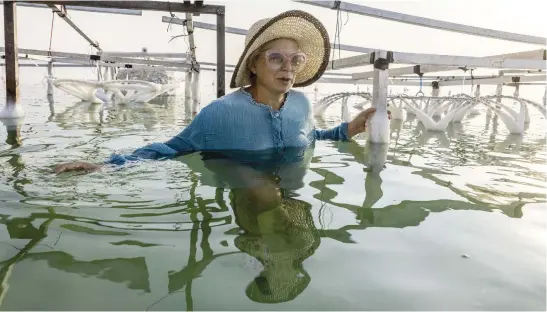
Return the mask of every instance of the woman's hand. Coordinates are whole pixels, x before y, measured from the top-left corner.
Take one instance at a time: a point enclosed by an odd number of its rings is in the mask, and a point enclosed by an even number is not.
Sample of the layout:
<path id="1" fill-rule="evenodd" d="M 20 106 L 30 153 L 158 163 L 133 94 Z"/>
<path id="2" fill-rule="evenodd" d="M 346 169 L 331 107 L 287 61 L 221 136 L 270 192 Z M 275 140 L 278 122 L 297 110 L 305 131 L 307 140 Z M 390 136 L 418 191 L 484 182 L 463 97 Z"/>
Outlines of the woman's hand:
<path id="1" fill-rule="evenodd" d="M 69 163 L 57 165 L 55 168 L 55 173 L 58 174 L 65 171 L 82 170 L 84 170 L 88 172 L 93 171 L 100 169 L 101 165 L 83 162 L 72 162 L 74 163 Z"/>
<path id="2" fill-rule="evenodd" d="M 377 109 L 372 107 L 363 111 L 356 116 L 348 125 L 348 135 L 350 138 L 357 134 L 361 133 L 365 131 L 366 131 L 366 127 L 367 121 L 372 115 L 376 110 Z M 388 109 L 388 119 L 391 119 L 391 113 Z"/>

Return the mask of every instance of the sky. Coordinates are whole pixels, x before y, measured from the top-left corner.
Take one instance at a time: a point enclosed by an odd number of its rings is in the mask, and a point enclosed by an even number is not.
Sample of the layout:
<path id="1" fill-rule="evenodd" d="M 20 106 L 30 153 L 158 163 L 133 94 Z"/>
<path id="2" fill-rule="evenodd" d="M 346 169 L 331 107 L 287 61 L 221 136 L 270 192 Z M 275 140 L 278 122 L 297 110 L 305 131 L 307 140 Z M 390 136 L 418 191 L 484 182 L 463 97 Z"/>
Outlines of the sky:
<path id="1" fill-rule="evenodd" d="M 484 56 L 545 48 L 539 46 L 474 36 L 432 29 L 352 14 L 342 13 L 344 24 L 340 35 L 342 44 L 405 52 L 473 56 Z M 480 27 L 545 37 L 547 33 L 547 21 L 543 2 L 538 0 L 453 0 L 355 1 L 349 2 L 383 9 Z M 71 19 L 106 51 L 140 51 L 142 47 L 147 47 L 149 52 L 186 52 L 187 44 L 181 37 L 170 42 L 171 37 L 183 33 L 182 26 L 174 25 L 167 31 L 168 24 L 161 22 L 162 16 L 169 16 L 169 12 L 143 12 L 143 16 L 129 16 L 114 14 L 104 14 L 76 11 L 68 11 Z M 228 1 L 205 1 L 205 4 L 218 4 L 226 6 L 226 26 L 248 29 L 256 20 L 273 16 L 287 10 L 296 9 L 308 11 L 323 22 L 333 42 L 336 23 L 336 11 L 286 0 L 232 0 Z M 18 7 L 18 43 L 20 48 L 48 50 L 53 13 L 49 9 Z M 61 19 L 55 17 L 52 41 L 52 51 L 88 53 L 93 51 L 87 42 Z M 197 61 L 216 62 L 216 33 L 210 30 L 195 29 Z M 226 34 L 226 64 L 235 64 L 243 48 L 244 37 L 240 35 Z M 193 19 L 204 22 L 215 23 L 215 16 L 201 15 Z M 368 71 L 370 67 L 357 68 L 345 72 Z M 351 56 L 356 54 L 342 51 L 341 57 Z M 0 35 L 2 42 L 4 33 L 2 28 Z M 184 18 L 184 14 L 175 14 L 180 18 Z"/>

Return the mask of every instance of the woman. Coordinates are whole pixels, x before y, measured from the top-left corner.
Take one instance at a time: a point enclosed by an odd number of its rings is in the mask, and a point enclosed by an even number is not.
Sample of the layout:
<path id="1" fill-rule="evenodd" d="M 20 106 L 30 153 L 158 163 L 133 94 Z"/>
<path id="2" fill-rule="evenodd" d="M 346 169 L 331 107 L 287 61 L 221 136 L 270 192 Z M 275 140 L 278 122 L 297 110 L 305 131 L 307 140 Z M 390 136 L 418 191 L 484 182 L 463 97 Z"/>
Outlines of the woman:
<path id="1" fill-rule="evenodd" d="M 302 87 L 310 85 L 319 79 L 327 68 L 329 62 L 330 42 L 327 32 L 321 22 L 306 12 L 294 10 L 285 12 L 273 18 L 260 20 L 251 26 L 246 38 L 244 50 L 236 66 L 229 87 L 239 89 L 214 101 L 202 109 L 181 133 L 164 143 L 154 143 L 138 149 L 130 155 L 114 155 L 104 163 L 121 165 L 128 161 L 135 161 L 141 159 L 166 159 L 198 151 L 222 151 L 229 150 L 252 151 L 271 151 L 274 156 L 285 148 L 298 148 L 311 145 L 316 140 L 347 140 L 364 130 L 367 119 L 375 110 L 369 109 L 361 113 L 348 123 L 345 122 L 334 128 L 326 130 L 314 129 L 311 103 L 303 93 L 293 90 L 292 87 Z M 90 170 L 99 169 L 99 165 L 79 162 L 59 165 L 54 170 L 58 173 L 69 170 L 80 169 Z"/>

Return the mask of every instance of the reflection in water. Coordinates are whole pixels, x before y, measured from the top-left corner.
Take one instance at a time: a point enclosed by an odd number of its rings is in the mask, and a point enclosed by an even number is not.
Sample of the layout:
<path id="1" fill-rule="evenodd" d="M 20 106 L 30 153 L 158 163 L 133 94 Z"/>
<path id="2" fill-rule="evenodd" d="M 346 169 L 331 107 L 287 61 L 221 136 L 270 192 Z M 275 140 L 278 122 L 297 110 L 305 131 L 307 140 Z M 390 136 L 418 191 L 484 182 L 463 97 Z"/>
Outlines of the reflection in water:
<path id="1" fill-rule="evenodd" d="M 0 213 L 0 223 L 5 233 L 1 245 L 7 251 L 0 265 L 0 301 L 32 293 L 30 280 L 24 289 L 8 282 L 28 279 L 23 272 L 12 269 L 20 262 L 37 267 L 38 261 L 57 271 L 100 279 L 108 285 L 136 291 L 136 297 L 120 295 L 121 301 L 145 300 L 141 308 L 164 309 L 169 298 L 177 298 L 177 304 L 166 309 L 193 310 L 209 308 L 206 302 L 216 299 L 203 290 L 221 283 L 227 294 L 239 293 L 246 301 L 240 306 L 227 304 L 226 309 L 261 309 L 257 306 L 246 306 L 247 302 L 300 304 L 302 299 L 329 285 L 317 284 L 326 272 L 346 265 L 359 272 L 360 259 L 317 267 L 327 253 L 366 251 L 374 257 L 382 254 L 362 247 L 362 233 L 379 238 L 387 247 L 398 243 L 382 228 L 424 230 L 457 212 L 465 222 L 455 218 L 444 224 L 473 224 L 476 212 L 488 212 L 488 218 L 503 217 L 511 222 L 522 221 L 524 204 L 545 201 L 542 191 L 546 175 L 536 168 L 544 159 L 545 137 L 528 136 L 534 130 L 533 121 L 525 136 L 508 136 L 495 115 L 483 122 L 480 116 L 450 126 L 445 136 L 435 137 L 416 128 L 419 124 L 411 113 L 405 121 L 391 120 L 392 141 L 390 147 L 352 142 L 322 142 L 307 150 L 290 149 L 252 153 L 233 151 L 185 155 L 173 161 L 144 162 L 138 166 L 84 175 L 53 176 L 44 168 L 66 157 L 57 155 L 67 146 L 95 159 L 108 155 L 118 143 L 133 145 L 130 137 L 163 138 L 178 131 L 192 119 L 183 101 L 176 104 L 172 98 L 160 99 L 145 105 L 94 105 L 83 103 L 59 104 L 48 96 L 46 105 L 33 107 L 46 110 L 43 120 L 31 121 L 41 132 L 26 137 L 24 147 L 20 143 L 20 126 L 14 133 L 19 140 L 10 140 L 10 147 L 0 150 L 0 206 L 6 206 Z M 255 259 L 258 271 L 252 274 L 229 275 L 240 279 L 237 289 L 217 270 L 231 270 L 234 261 L 242 261 L 233 254 Z M 386 201 L 394 174 L 403 188 L 426 181 L 433 186 L 412 197 Z M 102 251 L 85 256 L 77 244 L 88 245 L 90 239 Z M 380 280 L 390 291 L 399 292 L 405 281 Z M 318 128 L 330 128 L 340 120 L 328 117 L 317 121 Z M 50 300 L 51 308 L 60 309 L 62 299 L 61 295 Z M 362 284 L 354 284 L 331 295 L 341 296 Z M 358 179 L 337 169 L 355 169 Z M 359 194 L 345 189 L 356 185 L 363 187 Z M 74 285 L 80 291 L 87 292 L 85 281 Z M 481 259 L 465 263 L 470 266 L 489 261 Z M 98 302 L 89 309 L 104 308 Z M 455 198 L 441 197 L 448 192 Z M 499 246 L 508 243 L 500 238 Z M 509 233 L 515 229 L 503 228 Z"/>
<path id="2" fill-rule="evenodd" d="M 7 134 L 5 143 L 9 145 L 13 148 L 18 147 L 22 145 L 21 130 L 22 122 L 23 118 L 19 118 L 15 119 L 0 119 L 1 123 L 6 127 L 6 132 Z"/>
<path id="3" fill-rule="evenodd" d="M 144 257 L 130 258 L 105 259 L 88 261 L 78 261 L 72 256 L 64 252 L 58 251 L 50 251 L 52 252 L 34 253 L 30 253 L 19 261 L 26 259 L 36 261 L 46 261 L 47 265 L 52 268 L 64 271 L 68 273 L 75 273 L 85 277 L 91 276 L 117 283 L 122 283 L 130 289 L 139 290 L 150 292 L 150 287 L 148 277 L 148 271 Z"/>
<path id="4" fill-rule="evenodd" d="M 235 246 L 240 250 L 257 259 L 261 264 L 263 269 L 246 288 L 245 293 L 252 301 L 267 303 L 278 303 L 292 300 L 302 293 L 311 281 L 311 277 L 303 266 L 303 262 L 315 252 L 321 242 L 319 232 L 316 228 L 311 213 L 311 205 L 300 200 L 284 197 L 275 199 L 275 204 L 265 205 L 258 209 L 269 209 L 265 211 L 257 210 L 264 201 L 256 198 L 252 191 L 239 189 L 233 191 L 230 195 L 237 223 L 245 232 L 235 238 Z M 268 191 L 276 192 L 273 188 Z"/>

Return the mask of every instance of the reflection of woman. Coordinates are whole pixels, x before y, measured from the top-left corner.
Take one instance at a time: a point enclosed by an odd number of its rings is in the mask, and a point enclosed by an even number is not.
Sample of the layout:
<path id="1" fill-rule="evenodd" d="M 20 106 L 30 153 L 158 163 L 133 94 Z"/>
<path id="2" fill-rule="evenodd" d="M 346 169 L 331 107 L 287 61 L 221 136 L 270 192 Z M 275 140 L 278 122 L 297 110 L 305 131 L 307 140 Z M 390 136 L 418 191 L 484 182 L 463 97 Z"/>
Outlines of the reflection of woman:
<path id="1" fill-rule="evenodd" d="M 303 261 L 312 255 L 319 246 L 320 242 L 320 236 L 314 224 L 310 210 L 311 205 L 299 200 L 283 197 L 276 186 L 272 187 L 272 184 L 259 187 L 258 189 L 233 189 L 230 194 L 230 198 L 238 226 L 243 229 L 243 233 L 235 239 L 235 246 L 242 251 L 257 259 L 262 264 L 263 269 L 260 273 L 246 288 L 246 294 L 251 300 L 266 303 L 273 303 L 289 301 L 298 296 L 309 284 L 311 278 L 303 267 Z M 258 193 L 262 195 L 258 201 L 254 194 Z"/>
<path id="2" fill-rule="evenodd" d="M 230 87 L 240 89 L 214 101 L 202 109 L 190 124 L 181 133 L 164 143 L 154 143 L 138 149 L 129 155 L 114 155 L 106 162 L 112 164 L 124 164 L 127 160 L 150 159 L 165 159 L 196 151 L 217 150 L 241 150 L 250 151 L 310 146 L 316 140 L 347 140 L 357 134 L 365 131 L 367 118 L 375 111 L 371 108 L 361 113 L 349 123 L 343 122 L 339 126 L 326 130 L 316 130 L 313 123 L 310 100 L 302 93 L 291 89 L 295 87 L 304 87 L 312 84 L 320 78 L 329 64 L 330 43 L 327 31 L 319 20 L 304 11 L 288 11 L 270 19 L 263 19 L 252 25 L 246 38 L 244 50 L 234 70 Z M 77 169 L 98 169 L 98 165 L 79 162 L 59 165 L 55 172 Z"/>

